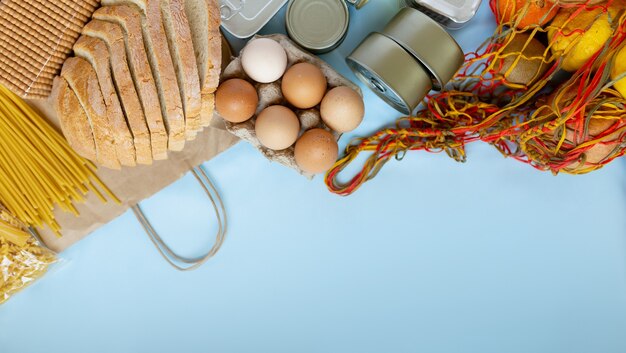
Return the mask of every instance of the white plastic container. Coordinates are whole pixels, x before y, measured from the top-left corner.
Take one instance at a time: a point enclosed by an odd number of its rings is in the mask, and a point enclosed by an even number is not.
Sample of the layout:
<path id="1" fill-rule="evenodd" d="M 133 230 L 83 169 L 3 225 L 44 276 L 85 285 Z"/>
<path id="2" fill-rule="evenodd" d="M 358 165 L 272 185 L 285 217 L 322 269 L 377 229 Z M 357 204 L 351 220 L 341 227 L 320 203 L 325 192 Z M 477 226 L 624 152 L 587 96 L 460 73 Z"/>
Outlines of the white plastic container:
<path id="1" fill-rule="evenodd" d="M 227 31 L 236 37 L 245 39 L 250 37 L 257 33 L 281 8 L 288 0 L 219 0 L 222 23 L 222 27 Z"/>

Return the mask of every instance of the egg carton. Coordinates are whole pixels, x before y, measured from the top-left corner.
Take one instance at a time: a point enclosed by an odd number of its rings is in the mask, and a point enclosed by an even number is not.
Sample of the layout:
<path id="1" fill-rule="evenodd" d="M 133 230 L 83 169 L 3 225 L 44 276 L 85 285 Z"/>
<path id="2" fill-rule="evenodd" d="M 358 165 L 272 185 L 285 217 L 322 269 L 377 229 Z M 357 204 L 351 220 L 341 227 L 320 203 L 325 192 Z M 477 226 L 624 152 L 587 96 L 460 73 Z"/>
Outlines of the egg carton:
<path id="1" fill-rule="evenodd" d="M 269 149 L 261 145 L 255 133 L 255 122 L 259 113 L 267 107 L 273 105 L 283 105 L 293 110 L 299 118 L 301 129 L 299 137 L 308 130 L 315 128 L 321 128 L 333 133 L 337 142 L 341 135 L 326 126 L 322 121 L 319 110 L 319 105 L 313 108 L 305 110 L 295 108 L 287 102 L 282 93 L 281 88 L 282 78 L 272 83 L 258 83 L 249 78 L 245 73 L 242 66 L 240 57 L 234 59 L 223 72 L 221 78 L 222 82 L 234 78 L 244 79 L 252 84 L 256 88 L 259 98 L 259 103 L 255 115 L 248 121 L 241 123 L 231 123 L 225 120 L 216 111 L 215 115 L 219 120 L 217 124 L 224 124 L 227 131 L 252 145 L 271 161 L 279 163 L 295 170 L 306 177 L 310 178 L 314 176 L 300 169 L 296 163 L 294 153 L 294 146 L 278 151 Z M 352 82 L 338 73 L 329 65 L 314 55 L 303 50 L 290 40 L 287 36 L 280 34 L 275 34 L 264 36 L 258 35 L 253 38 L 268 38 L 276 41 L 284 48 L 287 54 L 288 62 L 287 68 L 299 63 L 306 62 L 313 64 L 320 68 L 327 79 L 328 85 L 327 91 L 338 86 L 347 86 L 362 95 L 360 88 Z"/>

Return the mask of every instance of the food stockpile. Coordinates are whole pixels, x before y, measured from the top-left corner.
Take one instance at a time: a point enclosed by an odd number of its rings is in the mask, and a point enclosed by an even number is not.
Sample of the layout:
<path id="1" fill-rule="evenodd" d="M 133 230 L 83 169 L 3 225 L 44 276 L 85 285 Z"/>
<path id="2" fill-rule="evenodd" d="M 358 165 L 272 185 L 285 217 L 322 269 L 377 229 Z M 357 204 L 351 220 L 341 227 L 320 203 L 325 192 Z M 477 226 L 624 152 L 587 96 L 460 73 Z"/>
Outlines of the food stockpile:
<path id="1" fill-rule="evenodd" d="M 257 148 L 268 159 L 285 165 L 308 177 L 325 172 L 329 190 L 347 196 L 374 177 L 390 158 L 402 159 L 409 150 L 444 152 L 458 162 L 466 161 L 465 145 L 479 140 L 490 144 L 502 153 L 545 172 L 579 174 L 596 170 L 626 153 L 626 0 L 492 0 L 490 4 L 498 29 L 474 52 L 465 54 L 442 25 L 457 29 L 470 20 L 481 2 L 467 0 L 467 13 L 434 11 L 415 1 L 402 1 L 406 6 L 382 29 L 367 36 L 345 61 L 360 79 L 384 100 L 407 115 L 391 127 L 351 143 L 340 158 L 337 142 L 343 134 L 357 128 L 366 116 L 361 89 L 315 55 L 335 50 L 349 34 L 350 8 L 343 0 L 290 0 L 286 10 L 285 35 L 252 36 L 281 8 L 278 1 L 264 1 L 273 8 L 262 17 L 246 16 L 242 8 L 220 7 L 218 0 L 109 0 L 84 2 L 31 0 L 0 2 L 4 25 L 0 32 L 0 153 L 0 303 L 42 274 L 57 258 L 36 240 L 37 230 L 48 230 L 60 237 L 63 231 L 57 212 L 80 216 L 77 205 L 92 195 L 98 202 L 138 202 L 143 198 L 118 199 L 99 177 L 101 167 L 118 182 L 127 171 L 158 167 L 159 161 L 180 159 L 183 172 L 189 171 L 187 163 L 198 158 L 180 152 L 210 135 L 205 132 L 216 128 L 233 141 L 227 131 Z M 223 48 L 220 23 L 235 36 L 249 39 L 241 53 L 221 72 Z M 361 172 L 343 184 L 339 175 L 362 151 L 371 153 Z M 47 99 L 60 129 L 19 97 Z M 316 31 L 320 18 L 333 19 L 323 31 Z M 6 28 L 17 30 L 13 39 Z"/>
<path id="2" fill-rule="evenodd" d="M 375 176 L 385 163 L 392 159 L 402 159 L 409 150 L 443 152 L 460 163 L 466 160 L 465 146 L 470 142 L 481 141 L 491 144 L 506 156 L 526 163 L 539 170 L 560 173 L 580 174 L 596 170 L 626 153 L 626 4 L 623 0 L 583 1 L 492 0 L 490 5 L 498 25 L 494 34 L 475 52 L 466 54 L 464 66 L 442 92 L 428 95 L 417 113 L 398 120 L 395 125 L 348 145 L 345 154 L 326 175 L 326 182 L 330 191 L 342 195 L 349 195 Z M 372 152 L 361 171 L 346 183 L 340 182 L 340 172 L 364 151 Z"/>

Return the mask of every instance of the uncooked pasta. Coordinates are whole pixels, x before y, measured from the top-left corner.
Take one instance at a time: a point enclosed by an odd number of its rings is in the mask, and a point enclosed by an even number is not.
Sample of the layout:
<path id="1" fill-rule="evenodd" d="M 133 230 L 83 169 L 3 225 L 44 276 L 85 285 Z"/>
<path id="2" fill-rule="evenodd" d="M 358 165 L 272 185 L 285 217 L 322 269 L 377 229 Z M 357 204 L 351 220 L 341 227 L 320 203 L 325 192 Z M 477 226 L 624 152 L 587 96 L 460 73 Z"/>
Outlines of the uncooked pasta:
<path id="1" fill-rule="evenodd" d="M 0 304 L 7 300 L 11 296 L 40 277 L 44 275 L 50 265 L 56 261 L 55 255 L 50 251 L 39 245 L 35 239 L 26 231 L 24 226 L 18 220 L 13 217 L 5 210 L 0 207 Z"/>
<path id="2" fill-rule="evenodd" d="M 8 89 L 0 85 L 0 204 L 4 205 L 10 214 L 29 227 L 40 227 L 47 226 L 59 236 L 62 230 L 53 215 L 56 208 L 79 215 L 74 203 L 82 202 L 87 192 L 93 192 L 105 203 L 108 198 L 119 202 L 111 192 L 96 176 L 94 165 L 81 157 L 72 149 L 62 135 L 22 100 Z"/>

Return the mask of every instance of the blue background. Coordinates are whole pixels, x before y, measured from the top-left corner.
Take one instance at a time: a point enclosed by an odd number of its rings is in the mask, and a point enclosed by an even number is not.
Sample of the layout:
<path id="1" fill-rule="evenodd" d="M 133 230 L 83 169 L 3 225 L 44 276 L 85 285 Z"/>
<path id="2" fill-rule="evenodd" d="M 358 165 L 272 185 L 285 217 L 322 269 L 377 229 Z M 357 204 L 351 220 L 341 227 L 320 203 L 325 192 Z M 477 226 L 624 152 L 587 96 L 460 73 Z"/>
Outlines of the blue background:
<path id="1" fill-rule="evenodd" d="M 194 273 L 176 273 L 160 258 L 130 212 L 112 222 L 61 255 L 65 261 L 37 283 L 0 306 L 0 353 L 78 352 L 402 352 L 551 353 L 626 353 L 626 167 L 622 159 L 601 170 L 586 176 L 549 175 L 502 156 L 489 145 L 476 143 L 468 148 L 469 161 L 461 165 L 440 154 L 412 153 L 402 162 L 390 162 L 377 178 L 348 199 L 329 194 L 320 177 L 311 182 L 280 165 L 270 163 L 243 142 L 205 165 L 223 193 L 231 221 L 230 235 L 218 256 Z M 189 175 L 144 203 L 156 226 L 178 250 L 191 256 L 208 247 L 207 236 L 215 230 L 207 202 L 193 178 Z M 353 16 L 348 38 L 339 49 L 323 57 L 349 78 L 354 79 L 342 60 L 368 32 L 379 29 L 396 11 L 396 1 L 375 0 Z M 493 31 L 493 19 L 484 3 L 478 16 L 464 29 L 453 33 L 466 51 L 472 50 Z M 353 135 L 366 135 L 400 117 L 365 88 L 367 119 Z M 262 32 L 283 32 L 284 9 Z"/>

